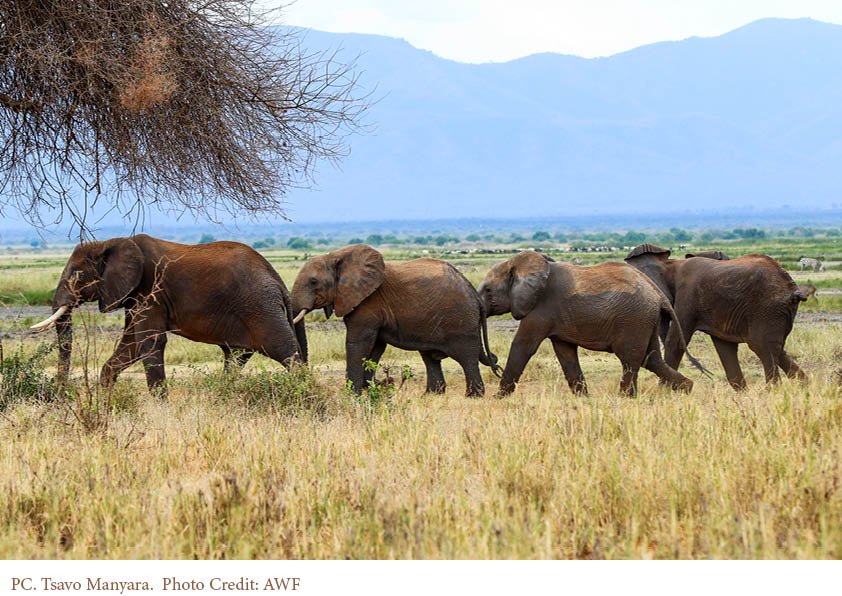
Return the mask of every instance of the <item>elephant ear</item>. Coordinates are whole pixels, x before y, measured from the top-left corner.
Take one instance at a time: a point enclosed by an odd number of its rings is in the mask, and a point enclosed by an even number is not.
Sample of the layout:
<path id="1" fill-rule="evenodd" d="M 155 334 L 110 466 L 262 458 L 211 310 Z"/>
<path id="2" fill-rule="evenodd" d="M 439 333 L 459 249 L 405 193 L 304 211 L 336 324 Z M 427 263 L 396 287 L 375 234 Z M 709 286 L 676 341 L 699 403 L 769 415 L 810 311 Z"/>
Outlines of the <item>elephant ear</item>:
<path id="1" fill-rule="evenodd" d="M 127 238 L 123 238 L 107 242 L 101 256 L 101 277 L 98 289 L 99 297 L 99 311 L 104 312 L 110 312 L 120 307 L 123 300 L 139 285 L 142 275 L 144 258 L 143 254 L 135 242 Z"/>
<path id="2" fill-rule="evenodd" d="M 663 255 L 663 258 L 667 258 L 671 255 L 671 251 L 655 245 L 647 243 L 644 243 L 637 246 L 631 250 L 624 260 L 628 261 L 636 257 L 648 254 L 659 256 Z"/>
<path id="3" fill-rule="evenodd" d="M 546 286 L 550 271 L 549 260 L 541 254 L 528 250 L 520 253 L 511 259 L 511 281 L 510 300 L 512 316 L 517 320 L 524 318 L 537 305 L 538 301 Z"/>
<path id="4" fill-rule="evenodd" d="M 336 251 L 336 261 L 337 281 L 336 298 L 334 303 L 336 316 L 341 318 L 347 315 L 378 288 L 383 282 L 385 275 L 385 263 L 381 253 L 367 245 L 354 245 Z"/>

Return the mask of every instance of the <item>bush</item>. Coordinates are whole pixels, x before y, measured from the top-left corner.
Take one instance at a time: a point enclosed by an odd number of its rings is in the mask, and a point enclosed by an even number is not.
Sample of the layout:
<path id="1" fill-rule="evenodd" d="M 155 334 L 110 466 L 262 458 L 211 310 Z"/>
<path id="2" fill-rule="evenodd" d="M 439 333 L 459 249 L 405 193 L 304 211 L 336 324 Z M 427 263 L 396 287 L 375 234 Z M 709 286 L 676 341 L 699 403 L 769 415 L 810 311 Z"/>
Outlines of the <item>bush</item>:
<path id="1" fill-rule="evenodd" d="M 0 413 L 13 404 L 28 402 L 51 402 L 59 395 L 59 390 L 53 379 L 44 374 L 43 366 L 45 358 L 52 352 L 52 347 L 47 344 L 40 344 L 32 355 L 25 355 L 21 346 L 12 356 L 5 357 L 0 344 Z"/>
<path id="2" fill-rule="evenodd" d="M 205 233 L 200 238 L 198 242 L 198 244 L 205 244 L 210 243 L 215 241 L 215 237 L 213 235 Z"/>
<path id="3" fill-rule="evenodd" d="M 287 247 L 293 249 L 304 250 L 312 248 L 312 243 L 308 240 L 304 238 L 296 237 L 291 237 L 287 242 Z"/>
<path id="4" fill-rule="evenodd" d="M 238 371 L 207 376 L 204 380 L 205 388 L 216 397 L 227 402 L 235 402 L 247 408 L 267 408 L 278 413 L 297 415 L 308 414 L 323 417 L 328 416 L 330 401 L 317 385 L 311 370 L 304 365 L 294 365 L 289 371 L 265 371 L 246 373 Z"/>

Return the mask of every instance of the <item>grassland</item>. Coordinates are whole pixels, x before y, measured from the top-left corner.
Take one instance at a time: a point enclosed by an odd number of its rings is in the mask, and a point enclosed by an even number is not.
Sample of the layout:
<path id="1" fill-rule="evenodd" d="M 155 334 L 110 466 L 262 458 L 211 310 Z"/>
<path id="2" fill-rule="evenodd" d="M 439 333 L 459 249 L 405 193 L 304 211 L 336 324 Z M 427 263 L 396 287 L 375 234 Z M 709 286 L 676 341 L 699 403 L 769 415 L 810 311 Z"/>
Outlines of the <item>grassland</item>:
<path id="1" fill-rule="evenodd" d="M 697 383 L 692 395 L 674 394 L 659 387 L 651 375 L 641 372 L 641 393 L 635 400 L 617 396 L 620 366 L 611 354 L 583 352 L 582 365 L 593 393 L 586 399 L 571 396 L 549 345 L 541 346 L 514 395 L 505 399 L 493 398 L 495 378 L 486 370 L 486 398 L 465 399 L 463 377 L 453 361 L 444 361 L 449 390 L 442 396 L 423 395 L 423 366 L 418 355 L 389 348 L 382 361 L 393 377 L 407 364 L 415 374 L 401 387 L 356 399 L 343 390 L 344 350 L 341 324 L 310 320 L 311 369 L 287 374 L 275 363 L 256 356 L 240 376 L 221 377 L 221 350 L 173 337 L 166 351 L 172 390 L 165 403 L 147 394 L 141 368 L 129 368 L 110 395 L 84 385 L 84 366 L 93 376 L 114 345 L 121 317 L 77 312 L 77 348 L 74 353 L 75 394 L 66 401 L 10 403 L 0 413 L 0 477 L 4 497 L 0 507 L 0 558 L 842 558 L 842 395 L 833 375 L 842 358 L 840 325 L 804 311 L 787 345 L 811 378 L 805 386 L 785 380 L 774 388 L 763 385 L 760 363 L 746 350 L 740 352 L 751 389 L 738 395 L 729 389 L 708 338 L 696 335 L 690 348 L 715 372 L 713 380 L 684 369 Z M 0 293 L 50 292 L 65 260 L 60 252 L 50 256 L 20 254 L 19 267 L 0 269 Z M 18 333 L 29 321 L 25 314 L 0 321 L 5 353 L 33 354 L 40 339 Z M 476 284 L 499 255 L 455 256 L 457 266 Z M 289 284 L 302 261 L 300 252 L 272 251 L 267 254 Z M 514 326 L 507 321 L 491 325 L 491 349 L 505 359 Z M 831 269 L 824 273 L 793 273 L 829 291 L 842 287 L 842 271 Z M 838 321 L 835 294 L 802 305 Z M 56 358 L 51 353 L 43 363 L 49 377 Z M 588 262 L 620 256 L 586 253 Z"/>

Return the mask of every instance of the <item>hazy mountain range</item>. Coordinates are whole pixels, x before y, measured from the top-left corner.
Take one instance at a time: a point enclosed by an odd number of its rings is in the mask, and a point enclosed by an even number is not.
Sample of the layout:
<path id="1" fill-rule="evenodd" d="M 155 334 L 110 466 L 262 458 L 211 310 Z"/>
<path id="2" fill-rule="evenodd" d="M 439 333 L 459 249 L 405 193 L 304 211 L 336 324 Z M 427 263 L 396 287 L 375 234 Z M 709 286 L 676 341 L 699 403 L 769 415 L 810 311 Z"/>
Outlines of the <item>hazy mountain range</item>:
<path id="1" fill-rule="evenodd" d="M 553 54 L 534 55 L 507 63 L 474 65 L 448 61 L 396 39 L 366 35 L 308 33 L 304 43 L 313 48 L 342 47 L 346 56 L 361 53 L 358 62 L 366 85 L 378 84 L 369 118 L 377 129 L 370 135 L 353 139 L 352 153 L 338 172 L 322 168 L 317 178 L 321 192 L 294 194 L 291 214 L 301 221 L 486 216 L 539 216 L 644 210 L 718 210 L 736 207 L 824 206 L 842 203 L 842 27 L 810 20 L 761 20 L 721 36 L 653 44 L 605 58 L 589 59 Z"/>
<path id="2" fill-rule="evenodd" d="M 367 119 L 371 132 L 351 138 L 352 153 L 336 168 L 324 164 L 316 173 L 317 189 L 290 194 L 289 215 L 299 222 L 483 217 L 508 218 L 661 211 L 728 211 L 739 207 L 776 208 L 788 205 L 799 209 L 840 207 L 842 197 L 842 27 L 810 20 L 761 20 L 721 36 L 653 44 L 605 58 L 590 59 L 554 54 L 534 55 L 510 62 L 477 65 L 452 62 L 397 39 L 371 35 L 306 32 L 304 47 L 315 49 L 341 48 L 340 58 L 356 58 L 363 88 L 374 93 Z"/>

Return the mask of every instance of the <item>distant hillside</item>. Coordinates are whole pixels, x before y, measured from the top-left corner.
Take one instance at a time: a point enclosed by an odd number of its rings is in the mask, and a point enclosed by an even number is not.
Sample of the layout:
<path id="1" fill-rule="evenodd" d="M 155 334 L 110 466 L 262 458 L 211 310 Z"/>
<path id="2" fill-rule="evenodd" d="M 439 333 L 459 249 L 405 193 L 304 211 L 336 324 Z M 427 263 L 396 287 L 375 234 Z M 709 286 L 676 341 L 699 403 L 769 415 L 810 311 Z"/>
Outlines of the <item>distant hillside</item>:
<path id="1" fill-rule="evenodd" d="M 653 44 L 606 58 L 590 59 L 552 54 L 535 55 L 506 63 L 474 65 L 448 61 L 396 39 L 378 36 L 305 31 L 304 46 L 314 51 L 340 49 L 339 60 L 357 59 L 362 85 L 375 98 L 367 117 L 371 133 L 351 138 L 352 154 L 335 168 L 324 163 L 316 173 L 316 190 L 299 190 L 289 196 L 288 213 L 297 223 L 456 219 L 461 218 L 563 218 L 609 214 L 672 212 L 691 225 L 695 213 L 719 215 L 730 211 L 838 209 L 842 201 L 842 27 L 809 20 L 761 20 L 721 36 Z M 142 226 L 149 232 L 161 225 L 187 229 L 197 224 L 188 216 L 181 219 L 153 214 Z M 99 223 L 105 227 L 121 223 L 110 214 Z M 18 225 L 8 220 L 0 228 Z"/>
<path id="2" fill-rule="evenodd" d="M 370 109 L 371 135 L 353 138 L 352 154 L 335 169 L 325 166 L 317 173 L 318 192 L 300 191 L 291 196 L 290 214 L 300 222 L 457 217 L 551 216 L 602 212 L 716 210 L 734 207 L 831 206 L 842 202 L 842 27 L 809 20 L 762 20 L 719 37 L 653 44 L 607 58 L 589 59 L 551 54 L 536 55 L 502 64 L 469 65 L 448 61 L 396 39 L 367 35 L 308 32 L 304 44 L 311 49 L 342 48 L 345 58 L 357 55 L 363 83 L 380 99 Z"/>

